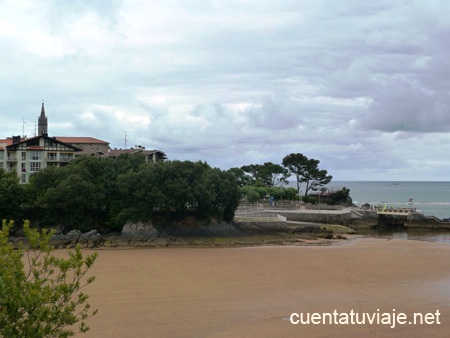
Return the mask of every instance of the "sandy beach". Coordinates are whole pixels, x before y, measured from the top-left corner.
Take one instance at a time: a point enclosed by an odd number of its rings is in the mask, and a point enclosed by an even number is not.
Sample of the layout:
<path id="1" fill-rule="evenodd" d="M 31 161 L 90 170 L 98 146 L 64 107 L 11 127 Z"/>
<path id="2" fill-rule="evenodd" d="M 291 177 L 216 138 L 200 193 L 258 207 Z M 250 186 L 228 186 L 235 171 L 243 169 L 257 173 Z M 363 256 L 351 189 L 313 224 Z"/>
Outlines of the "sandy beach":
<path id="1" fill-rule="evenodd" d="M 98 279 L 85 290 L 90 296 L 90 303 L 100 311 L 88 321 L 91 331 L 83 337 L 343 337 L 450 337 L 450 246 L 444 244 L 403 240 L 359 239 L 332 246 L 274 246 L 237 248 L 187 248 L 99 249 L 99 258 L 92 271 Z M 375 323 L 353 324 L 357 312 L 360 321 L 364 313 L 386 320 L 388 314 L 405 314 L 398 319 L 404 324 L 392 324 Z M 341 323 L 314 323 L 311 319 L 323 314 L 334 312 Z M 309 323 L 292 324 L 290 318 L 293 313 L 312 316 Z M 428 324 L 410 324 L 415 312 L 427 316 Z"/>

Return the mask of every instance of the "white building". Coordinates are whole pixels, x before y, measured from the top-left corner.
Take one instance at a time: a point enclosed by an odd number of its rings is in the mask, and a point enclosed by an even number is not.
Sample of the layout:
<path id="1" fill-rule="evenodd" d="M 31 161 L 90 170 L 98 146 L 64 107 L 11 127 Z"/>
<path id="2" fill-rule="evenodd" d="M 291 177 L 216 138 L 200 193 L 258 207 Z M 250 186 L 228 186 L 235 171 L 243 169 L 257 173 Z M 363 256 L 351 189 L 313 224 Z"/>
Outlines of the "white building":
<path id="1" fill-rule="evenodd" d="M 74 154 L 82 150 L 74 146 L 59 141 L 44 134 L 33 138 L 23 139 L 19 136 L 4 140 L 0 140 L 0 167 L 8 171 L 16 171 L 21 183 L 27 183 L 31 174 L 49 166 L 62 166 L 67 164 L 71 160 L 75 158 Z"/>
<path id="2" fill-rule="evenodd" d="M 48 120 L 45 114 L 44 103 L 42 103 L 41 113 L 38 120 L 38 132 L 37 136 L 30 138 L 23 138 L 20 136 L 15 136 L 5 139 L 0 139 L 0 169 L 17 172 L 20 182 L 26 184 L 29 180 L 30 175 L 44 168 L 51 166 L 62 166 L 66 164 L 77 156 L 90 155 L 115 158 L 121 154 L 126 153 L 131 153 L 142 152 L 146 157 L 147 162 L 155 162 L 166 159 L 165 153 L 158 150 L 146 150 L 141 147 L 136 149 L 114 150 L 110 150 L 109 143 L 92 137 L 48 137 Z"/>

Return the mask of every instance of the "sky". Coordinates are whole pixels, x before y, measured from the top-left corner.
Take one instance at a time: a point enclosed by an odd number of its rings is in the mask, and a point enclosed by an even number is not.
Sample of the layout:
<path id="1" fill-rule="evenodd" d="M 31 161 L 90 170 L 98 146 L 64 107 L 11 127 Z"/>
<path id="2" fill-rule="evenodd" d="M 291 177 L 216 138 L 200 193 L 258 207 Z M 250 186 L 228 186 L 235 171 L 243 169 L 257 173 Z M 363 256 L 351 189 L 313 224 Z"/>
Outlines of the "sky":
<path id="1" fill-rule="evenodd" d="M 112 148 L 141 146 L 164 151 L 170 160 L 200 160 L 221 169 L 268 162 L 280 164 L 286 155 L 297 152 L 320 161 L 319 168 L 327 171 L 336 180 L 450 180 L 450 43 L 450 1 L 378 0 L 315 1 L 292 0 L 156 0 L 152 1 L 88 0 L 0 0 L 0 138 L 22 135 L 34 136 L 43 99 L 49 123 L 48 136 L 90 136 L 109 142 Z"/>

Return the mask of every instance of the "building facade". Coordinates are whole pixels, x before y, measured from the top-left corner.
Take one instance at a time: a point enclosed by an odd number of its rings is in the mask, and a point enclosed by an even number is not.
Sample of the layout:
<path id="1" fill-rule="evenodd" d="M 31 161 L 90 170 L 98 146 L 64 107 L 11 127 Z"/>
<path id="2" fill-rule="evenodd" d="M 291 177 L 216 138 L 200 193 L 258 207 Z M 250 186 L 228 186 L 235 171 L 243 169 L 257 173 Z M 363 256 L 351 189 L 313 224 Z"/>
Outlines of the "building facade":
<path id="1" fill-rule="evenodd" d="M 4 140 L 0 140 L 0 167 L 7 171 L 16 171 L 21 183 L 28 183 L 30 175 L 44 168 L 51 166 L 61 166 L 65 165 L 71 160 L 75 158 L 74 153 L 81 151 L 81 149 L 49 137 L 46 135 L 42 135 L 31 138 L 23 139 L 19 136 L 15 136 L 9 139 Z"/>
<path id="2" fill-rule="evenodd" d="M 92 137 L 65 137 L 57 136 L 56 139 L 62 142 L 70 144 L 76 147 L 81 149 L 85 153 L 89 153 L 100 152 L 107 153 L 110 149 L 109 143 Z"/>
<path id="3" fill-rule="evenodd" d="M 30 138 L 23 138 L 20 136 L 15 136 L 5 139 L 0 139 L 0 168 L 10 172 L 15 171 L 19 178 L 20 183 L 25 184 L 29 182 L 30 175 L 43 169 L 50 166 L 55 166 L 60 167 L 65 165 L 76 157 L 89 155 L 94 156 L 115 158 L 121 154 L 144 153 L 147 162 L 157 162 L 168 158 L 164 152 L 157 150 L 146 150 L 142 147 L 127 149 L 111 149 L 108 142 L 91 137 L 48 137 L 48 120 L 45 114 L 44 102 L 42 104 L 41 112 L 38 121 L 38 132 L 37 136 Z"/>

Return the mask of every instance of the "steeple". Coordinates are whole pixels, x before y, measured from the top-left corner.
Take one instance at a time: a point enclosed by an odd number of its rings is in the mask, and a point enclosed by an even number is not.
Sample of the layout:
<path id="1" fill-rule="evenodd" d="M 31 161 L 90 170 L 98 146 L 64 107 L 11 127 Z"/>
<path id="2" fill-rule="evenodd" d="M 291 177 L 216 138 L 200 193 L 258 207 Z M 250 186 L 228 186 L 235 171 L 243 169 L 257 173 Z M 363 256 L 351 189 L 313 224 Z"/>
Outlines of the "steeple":
<path id="1" fill-rule="evenodd" d="M 48 134 L 48 121 L 46 116 L 45 115 L 44 102 L 43 100 L 42 105 L 40 116 L 38 119 L 38 136 L 43 135 L 47 136 Z"/>

